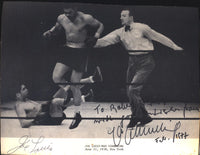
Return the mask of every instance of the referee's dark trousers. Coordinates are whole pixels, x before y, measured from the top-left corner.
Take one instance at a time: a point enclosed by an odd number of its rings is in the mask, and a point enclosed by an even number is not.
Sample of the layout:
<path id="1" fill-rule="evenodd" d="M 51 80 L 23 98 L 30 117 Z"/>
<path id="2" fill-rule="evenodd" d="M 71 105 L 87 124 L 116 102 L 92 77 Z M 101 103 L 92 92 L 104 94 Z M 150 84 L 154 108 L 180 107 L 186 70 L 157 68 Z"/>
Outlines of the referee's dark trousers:
<path id="1" fill-rule="evenodd" d="M 144 54 L 140 55 L 129 55 L 129 59 L 127 73 L 127 82 L 133 84 L 127 86 L 127 94 L 129 98 L 130 106 L 131 104 L 132 117 L 135 117 L 139 119 L 144 119 L 149 116 L 147 111 L 145 107 L 142 99 L 140 95 L 144 84 L 150 74 L 155 67 L 155 62 L 153 56 L 150 54 Z"/>

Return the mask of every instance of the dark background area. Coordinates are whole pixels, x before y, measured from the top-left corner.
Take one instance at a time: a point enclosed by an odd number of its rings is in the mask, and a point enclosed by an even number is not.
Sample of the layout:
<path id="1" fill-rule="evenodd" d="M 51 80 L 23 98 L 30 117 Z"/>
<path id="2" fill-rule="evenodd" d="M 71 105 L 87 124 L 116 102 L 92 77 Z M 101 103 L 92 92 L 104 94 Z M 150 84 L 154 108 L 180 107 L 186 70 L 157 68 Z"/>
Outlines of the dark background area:
<path id="1" fill-rule="evenodd" d="M 42 38 L 42 33 L 49 29 L 55 24 L 57 16 L 62 13 L 62 9 L 64 6 L 68 7 L 67 3 L 16 2 L 9 2 L 4 4 L 2 14 L 2 38 L 1 67 L 1 95 L 2 101 L 7 101 L 15 98 L 15 94 L 20 84 L 25 83 L 30 90 L 32 99 L 41 100 L 49 99 L 51 95 L 55 92 L 57 88 L 53 83 L 51 78 L 53 69 L 56 62 L 55 56 L 57 47 L 63 44 L 64 40 L 63 32 L 50 40 L 46 40 Z M 166 6 L 132 6 L 134 13 L 134 18 L 135 22 L 145 23 L 155 30 L 167 36 L 180 46 L 184 48 L 184 52 L 178 52 L 173 50 L 158 43 L 154 42 L 155 50 L 153 54 L 156 62 L 156 66 L 145 86 L 142 94 L 145 100 L 157 102 L 162 101 L 174 101 L 195 102 L 199 102 L 199 23 L 198 9 L 193 8 Z M 121 45 L 116 45 L 101 49 L 92 49 L 91 53 L 90 66 L 88 74 L 93 73 L 94 64 L 100 65 L 104 78 L 104 83 L 94 87 L 97 101 L 126 101 L 125 84 L 127 64 L 127 53 Z M 121 10 L 124 6 L 116 5 L 82 4 L 76 4 L 80 11 L 91 14 L 104 24 L 105 28 L 103 34 L 103 36 L 117 28 L 121 27 L 119 18 Z"/>

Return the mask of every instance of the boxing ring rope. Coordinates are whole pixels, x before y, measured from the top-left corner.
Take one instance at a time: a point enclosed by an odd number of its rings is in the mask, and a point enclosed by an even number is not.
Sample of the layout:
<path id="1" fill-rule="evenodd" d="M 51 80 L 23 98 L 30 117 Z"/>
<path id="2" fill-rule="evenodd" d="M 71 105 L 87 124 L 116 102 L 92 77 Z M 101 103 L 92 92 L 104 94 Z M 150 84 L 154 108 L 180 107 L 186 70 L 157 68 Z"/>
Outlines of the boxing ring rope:
<path id="1" fill-rule="evenodd" d="M 92 85 L 99 84 L 104 85 L 102 84 L 107 84 L 107 82 L 95 82 L 91 83 L 81 82 L 77 83 L 76 81 L 76 83 L 72 82 L 63 82 L 61 83 L 56 83 L 54 84 L 61 85 Z M 135 83 L 121 83 L 124 85 L 136 85 Z M 137 83 L 137 85 L 138 85 L 142 84 L 141 83 Z"/>
<path id="2" fill-rule="evenodd" d="M 132 118 L 130 117 L 131 118 L 123 117 L 83 117 L 80 119 L 85 120 L 97 120 L 95 119 L 100 120 L 110 120 L 108 121 L 117 120 L 129 120 Z M 165 118 L 161 118 L 157 117 L 156 119 L 155 117 L 151 119 L 156 120 L 200 120 L 200 118 L 190 117 L 192 118 L 179 118 L 173 117 Z M 0 119 L 34 119 L 37 117 L 0 117 Z M 71 117 L 67 117 L 63 119 L 68 120 L 72 120 L 77 118 Z"/>

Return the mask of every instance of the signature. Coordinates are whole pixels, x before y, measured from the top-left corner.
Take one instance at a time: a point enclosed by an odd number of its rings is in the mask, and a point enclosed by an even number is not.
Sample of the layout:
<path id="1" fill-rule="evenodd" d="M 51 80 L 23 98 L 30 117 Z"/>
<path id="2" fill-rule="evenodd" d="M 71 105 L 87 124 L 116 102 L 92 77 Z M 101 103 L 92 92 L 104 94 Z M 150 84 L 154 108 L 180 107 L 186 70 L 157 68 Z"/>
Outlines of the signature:
<path id="1" fill-rule="evenodd" d="M 199 107 L 191 106 L 190 106 L 186 104 L 184 104 L 183 108 L 176 108 L 178 107 L 171 106 L 164 108 L 155 108 L 151 110 L 153 111 L 149 112 L 149 115 L 151 115 L 155 116 L 164 114 L 167 115 L 170 113 L 173 113 L 178 111 L 182 112 L 183 116 L 183 118 L 186 118 L 186 112 L 190 112 L 195 111 L 200 112 L 200 108 Z M 111 104 L 109 108 L 101 107 L 103 106 L 99 104 L 94 110 L 95 110 L 97 114 L 105 113 L 105 112 L 107 113 L 108 111 L 112 112 L 113 110 L 116 114 L 117 113 L 120 111 L 126 110 L 131 107 L 129 103 L 125 103 L 121 102 L 123 103 L 117 104 L 119 105 Z M 164 102 L 160 102 L 162 103 L 158 103 L 156 104 L 161 104 L 166 105 L 166 103 Z M 153 106 L 152 102 L 147 105 Z"/>
<path id="2" fill-rule="evenodd" d="M 186 115 L 186 111 L 191 112 L 192 111 L 196 111 L 200 112 L 200 111 L 199 107 L 196 107 L 188 106 L 186 103 L 183 108 L 183 109 L 173 107 L 173 106 L 168 107 L 170 108 L 155 109 L 157 108 L 153 109 L 153 112 L 149 112 L 150 115 L 154 115 L 155 116 L 161 114 L 166 114 L 166 115 L 171 112 L 182 111 L 183 112 L 183 116 L 185 119 Z"/>
<path id="3" fill-rule="evenodd" d="M 125 110 L 131 107 L 129 103 L 124 103 L 122 102 L 121 104 L 116 106 L 117 105 L 111 104 L 110 107 L 110 111 L 115 111 L 116 113 L 120 110 Z"/>
<path id="4" fill-rule="evenodd" d="M 52 149 L 52 143 L 51 143 L 48 145 L 41 145 L 44 140 L 44 138 L 45 137 L 41 136 L 40 137 L 36 139 L 32 139 L 30 136 L 26 135 L 22 136 L 20 139 L 19 137 L 18 143 L 19 141 L 19 145 L 15 147 L 10 149 L 10 150 L 6 153 L 11 154 L 15 152 L 20 149 L 23 149 L 25 152 L 34 153 L 41 151 L 52 151 L 53 147 Z"/>
<path id="5" fill-rule="evenodd" d="M 124 118 L 130 117 L 128 116 L 124 117 L 124 114 L 120 123 L 117 127 L 114 127 L 110 130 L 106 132 L 110 135 L 112 135 L 113 141 L 115 146 L 119 146 L 121 142 L 122 137 L 124 136 L 125 142 L 125 144 L 129 145 L 130 144 L 132 139 L 137 138 L 143 136 L 151 135 L 154 134 L 158 133 L 169 132 L 173 134 L 173 142 L 175 141 L 177 130 L 181 127 L 181 123 L 180 121 L 176 122 L 174 127 L 171 129 L 167 128 L 164 124 L 163 122 L 160 124 L 156 125 L 156 127 L 139 127 L 137 126 L 133 128 L 129 129 L 127 127 L 124 131 L 124 126 L 123 124 Z"/>

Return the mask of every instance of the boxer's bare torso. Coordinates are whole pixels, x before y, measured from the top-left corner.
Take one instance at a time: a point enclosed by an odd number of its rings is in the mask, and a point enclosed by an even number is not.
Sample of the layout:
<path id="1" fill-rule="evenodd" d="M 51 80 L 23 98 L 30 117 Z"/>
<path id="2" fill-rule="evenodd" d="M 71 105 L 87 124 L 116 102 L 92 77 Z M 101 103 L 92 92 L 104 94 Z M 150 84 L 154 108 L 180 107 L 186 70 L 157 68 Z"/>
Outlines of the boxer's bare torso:
<path id="1" fill-rule="evenodd" d="M 95 20 L 91 15 L 85 14 L 81 12 L 77 12 L 77 15 L 74 21 L 69 20 L 67 16 L 64 15 L 66 14 L 62 14 L 58 16 L 57 23 L 64 28 L 66 37 L 66 42 L 79 43 L 84 43 L 85 39 L 86 39 L 87 35 L 86 25 L 91 25 L 94 20 Z"/>
<path id="2" fill-rule="evenodd" d="M 16 111 L 17 109 L 18 116 L 23 117 L 36 117 L 37 115 L 41 110 L 41 104 L 38 103 L 31 100 L 26 100 L 28 101 L 17 101 L 15 107 L 16 105 Z"/>
<path id="3" fill-rule="evenodd" d="M 80 48 L 88 46 L 91 42 L 93 47 L 94 42 L 94 40 L 96 44 L 96 39 L 98 39 L 104 28 L 103 24 L 93 17 L 92 15 L 81 12 L 71 8 L 65 8 L 64 11 L 64 13 L 58 16 L 56 24 L 49 30 L 43 33 L 43 36 L 47 38 L 52 36 L 53 35 L 51 34 L 56 35 L 59 29 L 63 28 L 65 32 L 66 38 L 66 46 L 68 46 L 74 48 Z M 93 35 L 95 36 L 91 36 L 87 33 L 88 29 L 88 26 L 90 26 L 97 29 L 95 34 Z M 93 37 L 93 40 L 88 41 L 89 36 L 90 37 Z"/>
<path id="4" fill-rule="evenodd" d="M 28 100 L 24 101 L 16 101 L 16 105 L 15 106 L 16 112 L 18 117 L 22 117 L 26 118 L 31 117 L 36 117 L 41 111 L 41 104 L 38 103 L 31 100 Z M 22 127 L 30 127 L 28 126 L 32 125 L 32 123 L 34 119 L 22 119 L 20 118 L 19 120 Z"/>

